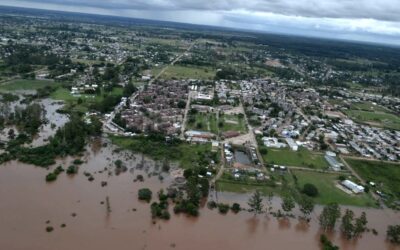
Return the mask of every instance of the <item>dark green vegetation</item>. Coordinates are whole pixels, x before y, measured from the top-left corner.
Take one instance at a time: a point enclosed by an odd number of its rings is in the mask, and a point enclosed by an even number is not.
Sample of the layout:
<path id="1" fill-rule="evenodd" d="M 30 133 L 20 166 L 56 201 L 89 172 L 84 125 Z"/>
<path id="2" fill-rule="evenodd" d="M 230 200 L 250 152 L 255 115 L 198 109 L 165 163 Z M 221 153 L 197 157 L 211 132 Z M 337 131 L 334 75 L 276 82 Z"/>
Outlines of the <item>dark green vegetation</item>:
<path id="1" fill-rule="evenodd" d="M 323 208 L 323 210 L 319 218 L 320 226 L 324 231 L 330 231 L 334 229 L 337 221 L 340 217 L 341 213 L 340 208 L 337 203 L 331 203 L 329 204 Z"/>
<path id="2" fill-rule="evenodd" d="M 320 237 L 320 242 L 322 245 L 322 250 L 339 250 L 339 247 L 334 245 L 333 244 L 326 236 L 327 235 L 323 234 Z"/>
<path id="3" fill-rule="evenodd" d="M 356 238 L 360 237 L 362 233 L 364 233 L 367 229 L 366 225 L 368 223 L 365 212 L 361 212 L 363 213 L 357 218 L 354 217 L 354 213 L 352 210 L 346 209 L 345 213 L 342 218 L 342 223 L 340 228 L 343 235 L 348 239 Z"/>
<path id="4" fill-rule="evenodd" d="M 143 188 L 138 190 L 138 199 L 141 200 L 148 202 L 152 199 L 152 191 L 150 189 L 146 188 Z"/>
<path id="5" fill-rule="evenodd" d="M 49 143 L 43 146 L 35 147 L 25 147 L 24 143 L 31 141 L 31 138 L 25 134 L 21 133 L 16 138 L 7 143 L 6 152 L 0 155 L 1 162 L 17 159 L 23 162 L 39 166 L 48 166 L 55 163 L 55 158 L 59 156 L 75 155 L 83 151 L 86 145 L 87 139 L 91 136 L 97 136 L 101 134 L 102 130 L 101 122 L 95 119 L 92 119 L 92 123 L 89 125 L 82 121 L 81 117 L 74 114 L 69 122 L 68 122 L 62 127 L 58 129 L 54 137 L 49 138 Z"/>
<path id="6" fill-rule="evenodd" d="M 18 128 L 18 131 L 32 136 L 36 134 L 43 123 L 46 122 L 44 116 L 44 110 L 42 106 L 36 103 L 27 106 L 23 108 L 19 106 L 15 107 L 14 112 L 9 113 L 5 111 L 2 116 L 0 113 L 0 127 L 14 125 Z M 14 139 L 14 136 L 12 134 L 8 134 L 10 139 Z"/>
<path id="7" fill-rule="evenodd" d="M 188 144 L 179 140 L 173 140 L 166 143 L 165 137 L 159 134 L 151 134 L 147 136 L 139 136 L 131 138 L 112 136 L 111 139 L 113 143 L 122 148 L 131 150 L 138 153 L 143 153 L 157 160 L 162 160 L 177 161 L 182 168 L 188 168 L 207 165 L 213 160 L 218 163 L 218 154 L 214 152 L 211 152 L 211 144 L 194 145 Z"/>
<path id="8" fill-rule="evenodd" d="M 387 231 L 387 239 L 391 242 L 395 244 L 400 244 L 400 225 L 389 225 Z"/>
<path id="9" fill-rule="evenodd" d="M 373 191 L 378 191 L 383 192 L 381 196 L 386 203 L 390 206 L 394 208 L 396 207 L 396 201 L 400 201 L 400 165 L 398 164 L 383 162 L 376 161 L 360 160 L 347 158 L 346 161 L 364 180 L 368 182 L 372 181 L 372 182 L 376 183 L 376 187 L 371 187 Z"/>
<path id="10" fill-rule="evenodd" d="M 54 171 L 46 175 L 46 181 L 48 182 L 52 182 L 56 180 L 58 175 L 61 173 L 65 171 L 62 167 L 63 166 L 58 166 Z"/>

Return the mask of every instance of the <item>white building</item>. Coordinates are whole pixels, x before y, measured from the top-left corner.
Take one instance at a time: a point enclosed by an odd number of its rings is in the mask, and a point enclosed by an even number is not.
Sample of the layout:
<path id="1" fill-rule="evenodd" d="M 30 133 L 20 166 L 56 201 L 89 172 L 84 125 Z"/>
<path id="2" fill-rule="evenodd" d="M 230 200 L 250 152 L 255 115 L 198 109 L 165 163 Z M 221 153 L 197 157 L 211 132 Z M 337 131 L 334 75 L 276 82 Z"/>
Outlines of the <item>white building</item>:
<path id="1" fill-rule="evenodd" d="M 289 146 L 293 151 L 297 151 L 298 150 L 298 146 L 296 142 L 294 140 L 290 138 L 286 138 L 286 141 Z"/>
<path id="2" fill-rule="evenodd" d="M 343 186 L 351 191 L 356 194 L 364 192 L 364 187 L 360 185 L 358 185 L 355 183 L 349 180 L 345 180 L 341 182 L 342 186 Z"/>

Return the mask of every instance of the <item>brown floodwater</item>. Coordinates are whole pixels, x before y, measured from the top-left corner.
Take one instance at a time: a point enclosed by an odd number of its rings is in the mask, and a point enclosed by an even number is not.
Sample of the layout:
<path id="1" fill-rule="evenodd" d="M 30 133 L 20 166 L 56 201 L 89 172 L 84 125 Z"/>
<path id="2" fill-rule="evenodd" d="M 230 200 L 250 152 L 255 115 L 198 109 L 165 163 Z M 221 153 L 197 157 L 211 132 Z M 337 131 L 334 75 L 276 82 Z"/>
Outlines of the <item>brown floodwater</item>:
<path id="1" fill-rule="evenodd" d="M 161 165 L 139 155 L 134 155 L 125 151 L 115 153 L 112 146 L 102 147 L 102 142 L 97 142 L 90 147 L 83 158 L 86 162 L 80 166 L 79 173 L 72 177 L 62 173 L 54 183 L 45 183 L 45 176 L 49 170 L 16 162 L 10 162 L 0 166 L 0 250 L 28 249 L 37 250 L 55 249 L 59 250 L 82 249 L 88 250 L 115 249 L 121 250 L 128 249 L 231 249 L 296 249 L 307 250 L 320 249 L 319 242 L 320 233 L 317 218 L 321 208 L 317 208 L 309 225 L 295 219 L 285 220 L 278 220 L 272 216 L 260 215 L 256 217 L 246 211 L 236 214 L 221 215 L 215 210 L 210 210 L 205 207 L 201 209 L 199 218 L 189 218 L 184 215 L 173 215 L 169 221 L 157 221 L 153 225 L 150 215 L 150 206 L 137 200 L 137 189 L 144 187 L 152 188 L 153 193 L 168 186 L 172 181 L 168 174 L 162 173 L 163 178 L 159 178 Z M 378 230 L 379 235 L 375 236 L 371 233 L 366 233 L 356 241 L 346 241 L 337 233 L 329 236 L 342 249 L 397 249 L 385 241 L 385 233 L 387 225 L 400 223 L 400 214 L 387 210 L 366 209 L 369 227 Z M 226 193 L 217 193 L 220 202 L 238 202 L 245 205 L 249 195 Z M 115 176 L 113 162 L 121 158 L 129 169 L 125 172 Z M 68 158 L 57 161 L 65 167 L 69 165 L 73 158 Z M 106 205 L 100 203 L 105 201 L 109 197 L 111 211 L 108 214 Z M 145 182 L 133 181 L 139 173 L 144 176 Z M 83 172 L 90 172 L 95 179 L 91 183 Z M 48 234 L 45 229 L 47 225 L 54 226 L 54 231 Z M 280 201 L 276 197 L 273 202 L 277 207 Z M 363 210 L 356 208 L 351 208 L 358 214 Z M 107 186 L 101 187 L 101 181 L 107 181 Z M 67 224 L 65 228 L 59 227 L 63 223 Z"/>

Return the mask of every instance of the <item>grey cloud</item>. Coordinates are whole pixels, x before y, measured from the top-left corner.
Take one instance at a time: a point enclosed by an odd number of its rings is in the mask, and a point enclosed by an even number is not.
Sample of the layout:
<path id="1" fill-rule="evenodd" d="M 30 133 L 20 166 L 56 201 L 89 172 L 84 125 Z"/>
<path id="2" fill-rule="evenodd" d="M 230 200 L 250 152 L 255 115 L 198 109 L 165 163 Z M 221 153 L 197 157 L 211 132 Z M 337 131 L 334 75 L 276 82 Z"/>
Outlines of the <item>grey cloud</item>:
<path id="1" fill-rule="evenodd" d="M 378 20 L 393 21 L 400 21 L 400 5 L 399 0 L 301 0 L 215 0 L 211 1 L 203 0 L 25 0 L 25 2 L 54 4 L 76 6 L 83 6 L 96 8 L 132 10 L 151 10 L 178 11 L 182 10 L 203 11 L 231 11 L 240 10 L 268 12 L 285 15 L 311 17 L 344 18 L 369 18 Z"/>

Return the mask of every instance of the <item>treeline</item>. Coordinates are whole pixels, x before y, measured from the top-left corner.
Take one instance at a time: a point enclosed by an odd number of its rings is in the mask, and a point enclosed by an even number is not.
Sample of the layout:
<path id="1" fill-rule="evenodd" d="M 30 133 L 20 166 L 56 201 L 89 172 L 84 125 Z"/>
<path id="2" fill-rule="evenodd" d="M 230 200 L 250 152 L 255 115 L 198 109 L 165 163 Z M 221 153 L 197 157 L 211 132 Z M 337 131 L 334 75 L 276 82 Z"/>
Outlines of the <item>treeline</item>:
<path id="1" fill-rule="evenodd" d="M 20 73 L 26 73 L 31 71 L 32 69 L 31 65 L 51 65 L 56 64 L 59 60 L 58 56 L 52 53 L 48 53 L 49 48 L 45 46 L 37 46 L 17 44 L 9 44 L 3 47 L 3 51 L 5 55 L 9 55 L 4 57 L 4 62 L 13 72 Z"/>

